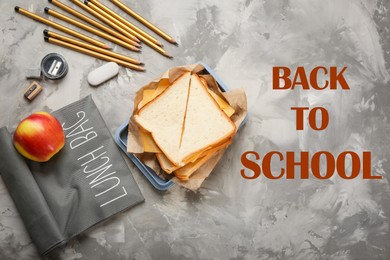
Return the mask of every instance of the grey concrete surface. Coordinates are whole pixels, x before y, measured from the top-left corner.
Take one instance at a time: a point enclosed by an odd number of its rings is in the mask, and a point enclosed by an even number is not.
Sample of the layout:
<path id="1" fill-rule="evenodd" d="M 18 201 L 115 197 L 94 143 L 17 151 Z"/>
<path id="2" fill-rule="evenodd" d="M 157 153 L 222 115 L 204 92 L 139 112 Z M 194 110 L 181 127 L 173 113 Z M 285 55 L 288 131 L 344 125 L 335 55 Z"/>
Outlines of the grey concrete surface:
<path id="1" fill-rule="evenodd" d="M 88 86 L 87 74 L 104 62 L 43 42 L 42 30 L 48 27 L 14 13 L 15 4 L 43 15 L 43 8 L 51 5 L 46 1 L 30 0 L 0 1 L 1 16 L 0 65 L 0 126 L 7 126 L 12 131 L 21 119 L 33 112 L 41 110 L 52 111 L 89 94 L 93 97 L 112 134 L 119 125 L 127 120 L 132 110 L 135 91 L 171 67 L 201 61 L 211 65 L 230 88 L 244 88 L 248 97 L 249 118 L 245 127 L 241 130 L 217 167 L 198 192 L 191 192 L 177 186 L 164 193 L 156 191 L 129 160 L 129 166 L 146 199 L 144 204 L 122 213 L 84 233 L 44 258 L 49 259 L 390 259 L 390 188 L 389 184 L 390 158 L 389 120 L 390 110 L 390 2 L 386 0 L 368 1 L 337 0 L 323 1 L 297 0 L 288 1 L 260 0 L 219 1 L 215 0 L 167 0 L 125 1 L 179 41 L 179 47 L 163 42 L 167 50 L 174 55 L 173 61 L 165 58 L 144 45 L 142 54 L 133 54 L 116 45 L 114 50 L 141 59 L 146 65 L 147 72 L 141 73 L 121 68 L 118 77 L 96 88 Z M 254 150 L 262 154 L 272 150 L 283 151 L 311 151 L 327 150 L 335 154 L 345 150 L 372 152 L 372 173 L 383 176 L 383 180 L 344 180 L 337 176 L 327 180 L 294 180 L 242 179 L 240 157 L 247 150 Z M 272 91 L 272 66 L 280 66 L 312 68 L 319 65 L 347 67 L 346 78 L 351 87 L 351 91 Z M 0 181 L 0 259 L 40 259 L 28 235 L 2 181 Z M 29 83 L 25 78 L 25 69 L 38 67 L 42 58 L 51 51 L 61 53 L 69 62 L 69 74 L 59 82 L 43 81 L 44 90 L 31 104 L 24 99 L 22 93 Z M 325 106 L 330 114 L 330 125 L 323 131 L 295 131 L 295 114 L 289 109 L 293 106 Z"/>

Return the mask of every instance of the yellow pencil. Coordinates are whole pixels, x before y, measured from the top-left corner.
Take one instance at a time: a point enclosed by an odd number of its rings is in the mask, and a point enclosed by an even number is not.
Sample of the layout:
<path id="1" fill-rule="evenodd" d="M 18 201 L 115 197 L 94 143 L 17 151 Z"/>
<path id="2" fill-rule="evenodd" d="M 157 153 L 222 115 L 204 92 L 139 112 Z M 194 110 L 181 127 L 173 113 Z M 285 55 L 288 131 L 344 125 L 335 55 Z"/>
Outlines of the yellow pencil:
<path id="1" fill-rule="evenodd" d="M 73 30 L 64 26 L 49 20 L 34 13 L 28 11 L 20 7 L 16 6 L 15 7 L 15 11 L 25 16 L 42 23 L 50 26 L 57 29 L 83 40 L 91 43 L 97 46 L 107 49 L 111 49 L 109 46 L 103 43 Z"/>
<path id="2" fill-rule="evenodd" d="M 143 63 L 138 60 L 129 57 L 118 53 L 101 48 L 95 46 L 63 35 L 62 35 L 48 30 L 44 30 L 44 35 L 50 37 L 56 38 L 56 39 L 71 43 L 72 44 L 101 53 L 110 56 L 138 65 L 143 65 Z"/>
<path id="3" fill-rule="evenodd" d="M 117 20 L 107 13 L 102 10 L 92 3 L 88 1 L 84 1 L 84 5 L 94 12 L 99 15 L 99 19 L 103 19 L 104 17 L 104 21 L 115 29 L 118 30 L 120 29 L 122 33 L 123 30 L 128 33 L 135 36 L 138 39 L 144 41 L 143 39 L 144 39 L 148 40 L 142 36 L 138 34 L 133 30 Z"/>
<path id="4" fill-rule="evenodd" d="M 131 29 L 113 17 L 109 14 L 102 10 L 92 3 L 88 1 L 84 1 L 85 4 L 92 9 L 97 12 L 101 15 L 108 19 L 112 22 L 123 29 L 130 31 Z M 169 58 L 173 58 L 169 53 L 164 50 L 164 49 L 145 38 L 141 36 L 138 36 L 139 38 L 140 39 L 149 46 L 161 54 Z"/>
<path id="5" fill-rule="evenodd" d="M 142 71 L 146 70 L 142 67 L 110 56 L 88 49 L 69 43 L 52 37 L 45 36 L 45 41 L 54 44 L 64 47 L 65 47 L 74 51 L 82 53 L 102 60 L 115 62 L 120 65 L 134 70 L 141 71 Z"/>
<path id="6" fill-rule="evenodd" d="M 92 27 L 77 21 L 69 17 L 58 12 L 47 7 L 44 8 L 46 9 L 44 9 L 46 13 L 64 21 L 65 21 L 78 27 L 108 40 L 128 49 L 134 51 L 140 51 L 140 49 L 121 40 L 101 31 L 96 29 Z"/>
<path id="7" fill-rule="evenodd" d="M 112 29 L 106 26 L 87 16 L 68 6 L 57 0 L 49 0 L 49 2 L 60 8 L 65 11 L 82 20 L 109 34 L 113 35 L 113 36 L 134 46 L 139 47 L 141 46 L 135 41 Z"/>
<path id="8" fill-rule="evenodd" d="M 157 27 L 155 26 L 144 18 L 129 7 L 122 3 L 118 0 L 110 0 L 111 2 L 120 8 L 128 14 L 133 17 L 141 23 L 156 33 L 169 42 L 177 45 L 177 42 L 170 36 Z"/>
<path id="9" fill-rule="evenodd" d="M 135 41 L 140 42 L 138 38 L 137 38 L 132 34 L 118 26 L 117 25 L 106 18 L 78 0 L 68 0 L 70 1 L 84 10 L 100 20 L 106 24 L 113 28 L 127 37 Z"/>
<path id="10" fill-rule="evenodd" d="M 135 32 L 135 36 L 141 40 L 141 42 L 143 38 L 149 39 L 148 40 L 159 46 L 163 45 L 155 38 L 142 30 L 133 24 L 116 13 L 100 2 L 96 0 L 89 0 L 89 2 L 93 3 L 93 4 L 119 21 L 124 24 Z"/>

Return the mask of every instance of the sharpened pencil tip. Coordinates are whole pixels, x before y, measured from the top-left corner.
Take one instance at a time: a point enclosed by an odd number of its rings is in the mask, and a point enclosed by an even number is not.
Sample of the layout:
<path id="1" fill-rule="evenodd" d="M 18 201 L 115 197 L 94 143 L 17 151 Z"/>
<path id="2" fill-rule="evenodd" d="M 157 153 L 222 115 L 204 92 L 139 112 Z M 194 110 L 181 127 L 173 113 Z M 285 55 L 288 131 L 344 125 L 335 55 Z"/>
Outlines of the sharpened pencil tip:
<path id="1" fill-rule="evenodd" d="M 133 37 L 133 40 L 139 43 L 141 42 L 137 37 Z"/>
<path id="2" fill-rule="evenodd" d="M 178 42 L 177 42 L 172 38 L 168 41 L 171 43 L 177 46 L 179 45 Z"/>
<path id="3" fill-rule="evenodd" d="M 104 48 L 109 50 L 113 50 L 112 49 L 110 46 L 106 45 L 104 45 Z"/>
<path id="4" fill-rule="evenodd" d="M 173 56 L 166 52 L 163 54 L 163 55 L 171 59 L 173 59 Z"/>
<path id="5" fill-rule="evenodd" d="M 163 47 L 163 44 L 161 42 L 157 41 L 156 44 L 161 47 Z"/>
<path id="6" fill-rule="evenodd" d="M 143 66 L 146 65 L 142 62 L 139 63 L 140 66 Z"/>

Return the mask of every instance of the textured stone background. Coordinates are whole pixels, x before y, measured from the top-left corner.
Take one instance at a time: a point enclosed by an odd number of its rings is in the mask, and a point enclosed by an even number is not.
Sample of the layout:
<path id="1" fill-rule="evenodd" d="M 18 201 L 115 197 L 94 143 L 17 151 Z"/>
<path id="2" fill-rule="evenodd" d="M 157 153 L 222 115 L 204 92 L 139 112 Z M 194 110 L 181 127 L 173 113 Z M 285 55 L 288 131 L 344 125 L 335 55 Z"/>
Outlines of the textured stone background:
<path id="1" fill-rule="evenodd" d="M 220 163 L 198 192 L 190 192 L 175 186 L 166 192 L 157 192 L 129 161 L 129 165 L 146 199 L 145 203 L 119 215 L 74 239 L 45 258 L 56 259 L 390 259 L 390 210 L 389 163 L 390 67 L 390 4 L 389 0 L 367 1 L 338 0 L 322 1 L 298 0 L 285 1 L 263 0 L 211 1 L 201 0 L 167 0 L 125 1 L 153 22 L 163 28 L 179 41 L 180 47 L 164 44 L 176 58 L 168 60 L 144 46 L 142 54 L 134 55 L 116 46 L 116 51 L 133 55 L 146 63 L 147 73 L 138 73 L 121 68 L 119 77 L 95 89 L 86 83 L 86 75 L 104 62 L 43 42 L 42 32 L 46 27 L 15 13 L 13 9 L 17 5 L 42 14 L 47 1 L 1 1 L 0 80 L 0 124 L 13 130 L 21 119 L 37 110 L 54 110 L 91 93 L 112 132 L 130 116 L 135 91 L 170 67 L 202 61 L 211 65 L 230 88 L 245 88 L 248 97 L 249 119 Z M 336 176 L 328 181 L 306 180 L 244 180 L 240 175 L 240 155 L 247 150 L 256 150 L 262 154 L 272 150 L 305 150 L 309 151 L 328 150 L 336 154 L 347 149 L 357 151 L 372 150 L 372 172 L 383 177 L 381 181 L 342 180 Z M 278 65 L 293 67 L 304 66 L 309 69 L 318 65 L 348 67 L 346 77 L 352 91 L 272 91 L 271 68 Z M 39 257 L 1 180 L 0 183 L 0 259 L 35 259 Z M 60 52 L 68 60 L 70 67 L 68 76 L 60 82 L 43 82 L 44 90 L 34 102 L 28 104 L 22 97 L 23 90 L 29 83 L 24 79 L 25 69 L 38 67 L 42 58 L 49 52 Z M 289 109 L 293 106 L 325 106 L 331 115 L 329 127 L 323 131 L 295 131 L 295 115 Z"/>

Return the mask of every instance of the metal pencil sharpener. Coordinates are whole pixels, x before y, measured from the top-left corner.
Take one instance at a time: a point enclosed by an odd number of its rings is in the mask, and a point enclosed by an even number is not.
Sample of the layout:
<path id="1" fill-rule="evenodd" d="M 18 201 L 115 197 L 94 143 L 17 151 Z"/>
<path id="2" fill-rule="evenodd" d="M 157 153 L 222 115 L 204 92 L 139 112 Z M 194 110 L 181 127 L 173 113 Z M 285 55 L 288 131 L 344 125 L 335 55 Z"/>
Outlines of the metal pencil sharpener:
<path id="1" fill-rule="evenodd" d="M 41 64 L 41 71 L 45 78 L 53 80 L 57 80 L 62 78 L 67 74 L 68 70 L 68 65 L 64 57 L 59 54 L 55 53 L 50 53 L 43 58 Z"/>

